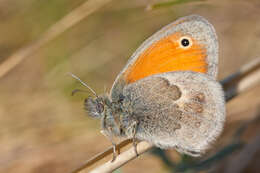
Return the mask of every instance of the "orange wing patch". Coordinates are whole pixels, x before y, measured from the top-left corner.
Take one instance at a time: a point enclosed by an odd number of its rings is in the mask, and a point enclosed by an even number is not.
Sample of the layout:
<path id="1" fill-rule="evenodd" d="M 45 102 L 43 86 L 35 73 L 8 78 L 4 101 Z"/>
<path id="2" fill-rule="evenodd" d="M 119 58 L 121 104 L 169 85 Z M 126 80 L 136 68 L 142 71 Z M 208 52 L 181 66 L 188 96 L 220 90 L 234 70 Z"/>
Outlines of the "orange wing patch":
<path id="1" fill-rule="evenodd" d="M 179 33 L 175 33 L 158 41 L 154 43 L 142 53 L 132 65 L 126 70 L 125 74 L 125 78 L 127 83 L 131 83 L 148 76 L 161 73 L 173 71 L 187 70 L 204 73 L 207 73 L 206 49 L 203 45 L 199 44 L 191 38 L 190 41 L 190 47 L 182 47 L 180 41 L 184 37 Z"/>

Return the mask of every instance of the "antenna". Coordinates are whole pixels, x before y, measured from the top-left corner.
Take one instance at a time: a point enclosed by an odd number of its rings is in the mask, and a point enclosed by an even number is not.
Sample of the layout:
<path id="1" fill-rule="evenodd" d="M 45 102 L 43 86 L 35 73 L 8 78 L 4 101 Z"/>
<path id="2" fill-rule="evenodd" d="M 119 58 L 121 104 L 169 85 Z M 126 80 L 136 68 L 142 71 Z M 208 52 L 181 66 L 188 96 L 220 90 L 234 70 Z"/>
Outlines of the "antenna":
<path id="1" fill-rule="evenodd" d="M 78 89 L 74 89 L 71 94 L 72 96 L 79 92 L 89 92 L 89 91 Z"/>
<path id="2" fill-rule="evenodd" d="M 68 74 L 70 75 L 75 79 L 79 81 L 82 85 L 86 87 L 97 97 L 98 97 L 98 96 L 94 90 L 85 83 L 79 78 L 73 74 L 69 72 Z"/>

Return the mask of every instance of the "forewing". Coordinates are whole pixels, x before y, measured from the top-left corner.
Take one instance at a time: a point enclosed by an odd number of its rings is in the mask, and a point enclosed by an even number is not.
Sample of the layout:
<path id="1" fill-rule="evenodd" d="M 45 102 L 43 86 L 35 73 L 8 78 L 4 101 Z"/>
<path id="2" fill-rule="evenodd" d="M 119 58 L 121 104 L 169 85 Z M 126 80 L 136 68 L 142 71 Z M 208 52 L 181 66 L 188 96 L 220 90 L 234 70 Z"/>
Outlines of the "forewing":
<path id="1" fill-rule="evenodd" d="M 217 82 L 207 75 L 188 71 L 182 71 L 178 72 L 170 72 L 151 76 L 140 80 L 134 83 L 127 85 L 122 92 L 125 97 L 124 103 L 131 114 L 132 119 L 137 120 L 138 123 L 137 138 L 148 141 L 162 148 L 172 148 L 174 147 L 181 152 L 195 156 L 198 156 L 206 150 L 210 144 L 220 133 L 223 127 L 225 116 L 225 108 L 223 92 L 221 87 Z"/>
<path id="2" fill-rule="evenodd" d="M 180 19 L 166 26 L 147 39 L 136 51 L 130 58 L 127 64 L 118 76 L 112 88 L 111 93 L 112 99 L 115 101 L 125 85 L 135 82 L 143 78 L 156 74 L 173 71 L 193 71 L 207 74 L 213 78 L 216 78 L 217 73 L 218 55 L 218 46 L 217 37 L 213 26 L 204 18 L 196 15 L 191 15 Z M 181 47 L 181 40 L 186 37 L 190 39 L 190 46 L 186 47 Z"/>

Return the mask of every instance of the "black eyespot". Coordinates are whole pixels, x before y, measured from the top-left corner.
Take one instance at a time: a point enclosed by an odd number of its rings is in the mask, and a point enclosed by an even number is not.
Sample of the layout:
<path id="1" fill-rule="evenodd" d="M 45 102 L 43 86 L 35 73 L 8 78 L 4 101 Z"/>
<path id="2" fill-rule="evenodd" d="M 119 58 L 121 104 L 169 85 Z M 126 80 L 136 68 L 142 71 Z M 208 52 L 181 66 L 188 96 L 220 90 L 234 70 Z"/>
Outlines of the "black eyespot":
<path id="1" fill-rule="evenodd" d="M 185 47 L 189 46 L 190 44 L 189 40 L 185 38 L 184 37 L 181 41 L 182 46 Z"/>

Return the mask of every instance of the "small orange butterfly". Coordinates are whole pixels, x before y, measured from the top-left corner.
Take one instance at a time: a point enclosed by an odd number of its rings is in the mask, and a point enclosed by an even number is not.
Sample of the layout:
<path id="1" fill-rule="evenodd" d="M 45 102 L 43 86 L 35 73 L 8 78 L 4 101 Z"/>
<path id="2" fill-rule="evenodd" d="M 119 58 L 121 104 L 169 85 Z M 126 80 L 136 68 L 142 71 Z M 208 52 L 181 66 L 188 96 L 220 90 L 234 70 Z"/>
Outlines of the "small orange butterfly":
<path id="1" fill-rule="evenodd" d="M 85 107 L 89 115 L 93 117 L 101 118 L 102 126 L 102 131 L 112 142 L 115 147 L 113 140 L 113 136 L 120 136 L 129 138 L 133 138 L 134 146 L 136 145 L 136 139 L 148 141 L 158 147 L 165 149 L 170 148 L 174 148 L 181 152 L 194 156 L 200 156 L 221 133 L 225 119 L 225 106 L 223 90 L 220 85 L 216 80 L 218 61 L 218 46 L 217 37 L 213 26 L 206 20 L 202 17 L 195 15 L 180 18 L 180 19 L 164 27 L 145 41 L 136 51 L 131 57 L 126 65 L 117 77 L 109 94 L 98 96 L 95 93 L 95 98 L 88 97 L 85 101 Z"/>

